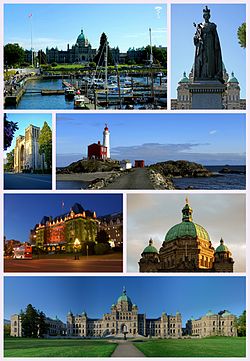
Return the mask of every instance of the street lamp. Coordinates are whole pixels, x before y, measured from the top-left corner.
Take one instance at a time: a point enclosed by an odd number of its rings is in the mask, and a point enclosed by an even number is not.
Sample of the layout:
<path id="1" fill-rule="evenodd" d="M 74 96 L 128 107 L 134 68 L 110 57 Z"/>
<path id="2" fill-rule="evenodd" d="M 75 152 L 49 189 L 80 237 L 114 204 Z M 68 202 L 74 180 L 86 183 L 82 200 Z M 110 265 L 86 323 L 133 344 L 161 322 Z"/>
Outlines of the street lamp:
<path id="1" fill-rule="evenodd" d="M 81 247 L 81 246 L 80 242 L 78 238 L 76 238 L 74 242 L 74 246 L 73 244 L 75 256 L 75 260 L 79 260 L 79 251 Z"/>

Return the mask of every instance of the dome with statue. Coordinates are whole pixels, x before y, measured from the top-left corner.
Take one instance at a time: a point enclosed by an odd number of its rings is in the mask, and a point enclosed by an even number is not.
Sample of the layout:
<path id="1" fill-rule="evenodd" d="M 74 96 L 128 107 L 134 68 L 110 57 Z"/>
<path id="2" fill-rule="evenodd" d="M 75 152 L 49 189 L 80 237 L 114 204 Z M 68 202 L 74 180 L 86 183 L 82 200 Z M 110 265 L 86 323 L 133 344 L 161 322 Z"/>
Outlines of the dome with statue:
<path id="1" fill-rule="evenodd" d="M 188 199 L 186 199 L 186 203 L 183 209 L 182 210 L 182 222 L 175 225 L 168 231 L 165 237 L 165 242 L 170 242 L 177 239 L 192 238 L 194 239 L 199 238 L 210 242 L 210 238 L 208 233 L 204 227 L 198 224 L 193 222 L 192 215 L 193 211 L 188 202 Z"/>

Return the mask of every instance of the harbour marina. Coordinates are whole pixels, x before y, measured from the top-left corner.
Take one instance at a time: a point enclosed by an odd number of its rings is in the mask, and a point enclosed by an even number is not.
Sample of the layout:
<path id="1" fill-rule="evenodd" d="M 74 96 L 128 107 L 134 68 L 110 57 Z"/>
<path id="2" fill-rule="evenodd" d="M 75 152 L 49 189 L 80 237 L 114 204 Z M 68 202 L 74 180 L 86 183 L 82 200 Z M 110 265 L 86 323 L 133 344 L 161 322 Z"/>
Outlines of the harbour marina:
<path id="1" fill-rule="evenodd" d="M 108 75 L 106 84 L 104 76 L 61 74 L 56 75 L 50 74 L 42 74 L 18 77 L 15 87 L 11 87 L 6 86 L 5 95 L 5 109 L 72 109 L 76 108 L 87 109 L 166 109 L 167 105 L 167 81 L 166 76 L 163 72 L 145 73 L 142 74 L 130 75 L 125 74 L 119 75 Z"/>

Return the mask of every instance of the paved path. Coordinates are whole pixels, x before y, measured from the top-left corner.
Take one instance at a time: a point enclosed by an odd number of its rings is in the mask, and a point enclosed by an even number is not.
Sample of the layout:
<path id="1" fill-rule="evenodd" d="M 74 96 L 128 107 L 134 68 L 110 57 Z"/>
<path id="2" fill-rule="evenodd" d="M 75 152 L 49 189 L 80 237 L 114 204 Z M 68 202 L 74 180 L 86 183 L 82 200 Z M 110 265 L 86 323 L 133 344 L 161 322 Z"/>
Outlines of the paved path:
<path id="1" fill-rule="evenodd" d="M 5 173 L 4 176 L 4 189 L 8 190 L 11 189 L 52 189 L 52 176 L 48 174 L 36 174 L 14 173 Z"/>
<path id="2" fill-rule="evenodd" d="M 145 357 L 144 354 L 135 347 L 132 342 L 126 341 L 127 342 L 119 343 L 115 350 L 111 356 L 112 357 Z"/>
<path id="3" fill-rule="evenodd" d="M 102 189 L 154 189 L 154 187 L 149 178 L 149 174 L 147 169 L 145 168 L 138 168 L 133 170 L 133 171 L 118 178 L 115 181 Z"/>
<path id="4" fill-rule="evenodd" d="M 4 268 L 5 272 L 123 272 L 123 267 L 122 254 L 118 253 L 113 255 L 95 256 L 80 256 L 80 260 L 74 260 L 73 255 L 69 258 L 66 257 L 58 259 L 54 258 L 44 258 L 28 260 L 24 260 L 4 259 Z"/>

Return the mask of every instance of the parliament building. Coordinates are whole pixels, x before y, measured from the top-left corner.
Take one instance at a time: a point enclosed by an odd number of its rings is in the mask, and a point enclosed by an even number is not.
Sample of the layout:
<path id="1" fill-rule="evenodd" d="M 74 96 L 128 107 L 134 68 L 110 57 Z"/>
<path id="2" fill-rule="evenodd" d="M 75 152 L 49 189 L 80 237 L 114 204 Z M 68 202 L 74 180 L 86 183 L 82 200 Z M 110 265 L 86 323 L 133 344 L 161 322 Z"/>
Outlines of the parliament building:
<path id="1" fill-rule="evenodd" d="M 223 63 L 223 79 L 225 83 L 226 87 L 222 100 L 223 109 L 237 109 L 246 110 L 246 99 L 241 99 L 240 94 L 240 85 L 238 80 L 235 76 L 233 71 L 230 77 Z M 185 71 L 183 74 L 183 76 L 178 83 L 177 92 L 177 99 L 171 99 L 171 109 L 177 110 L 182 109 L 192 109 L 192 94 L 190 90 L 190 87 L 193 82 L 193 67 L 188 77 Z"/>
<path id="2" fill-rule="evenodd" d="M 143 336 L 148 337 L 152 336 L 164 338 L 177 338 L 182 336 L 182 320 L 181 315 L 178 311 L 175 315 L 167 315 L 164 311 L 161 316 L 155 319 L 146 318 L 146 314 L 139 314 L 137 305 L 132 303 L 131 299 L 127 295 L 125 288 L 123 288 L 123 291 L 116 303 L 112 304 L 110 312 L 103 315 L 102 319 L 92 319 L 87 316 L 86 311 L 79 315 L 75 315 L 71 312 L 68 313 L 67 318 L 67 336 L 90 337 L 104 337 L 110 335 L 116 337 L 124 337 L 124 332 L 127 337 L 136 337 L 140 335 Z"/>
<path id="3" fill-rule="evenodd" d="M 193 211 L 186 198 L 186 203 L 182 211 L 182 222 L 175 225 L 167 232 L 165 239 L 159 251 L 153 246 L 153 240 L 149 239 L 149 245 L 143 250 L 139 264 L 139 268 L 140 272 L 233 272 L 233 267 L 234 261 L 231 252 L 225 244 L 222 238 L 216 249 L 213 246 L 208 233 L 204 227 L 193 222 L 192 215 Z"/>
<path id="4" fill-rule="evenodd" d="M 237 336 L 237 331 L 235 325 L 236 316 L 226 310 L 220 311 L 217 315 L 208 310 L 208 313 L 196 320 L 192 318 L 186 322 L 186 328 L 182 328 L 182 314 L 178 312 L 174 315 L 163 312 L 158 318 L 148 318 L 145 313 L 139 313 L 137 305 L 133 303 L 127 293 L 124 287 L 122 293 L 118 298 L 116 302 L 112 304 L 110 312 L 104 314 L 101 319 L 95 318 L 89 318 L 85 311 L 80 314 L 74 314 L 70 311 L 67 315 L 67 321 L 66 325 L 62 321 L 57 318 L 53 319 L 46 317 L 46 322 L 48 326 L 47 334 L 42 336 L 51 336 L 63 338 L 103 338 L 107 337 L 122 338 L 126 337 L 131 338 L 141 337 L 166 338 L 179 338 L 189 336 L 200 338 L 214 335 L 227 336 Z M 11 316 L 11 336 L 18 337 L 23 337 L 21 314 L 15 314 Z"/>

